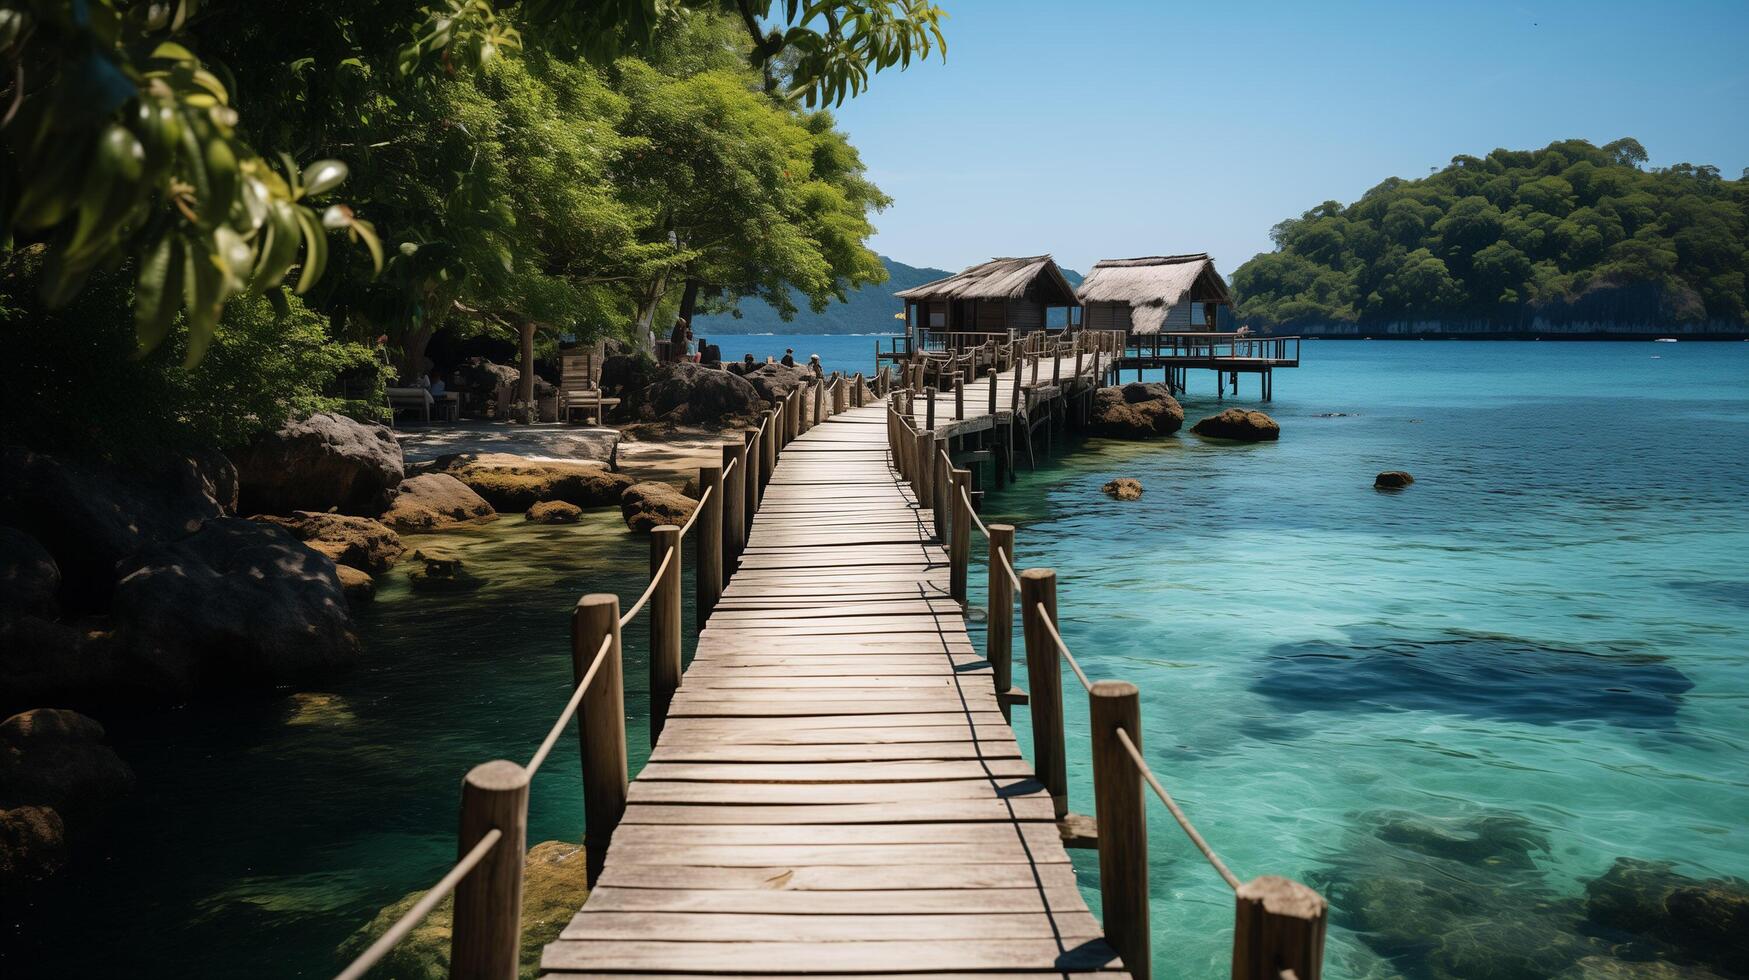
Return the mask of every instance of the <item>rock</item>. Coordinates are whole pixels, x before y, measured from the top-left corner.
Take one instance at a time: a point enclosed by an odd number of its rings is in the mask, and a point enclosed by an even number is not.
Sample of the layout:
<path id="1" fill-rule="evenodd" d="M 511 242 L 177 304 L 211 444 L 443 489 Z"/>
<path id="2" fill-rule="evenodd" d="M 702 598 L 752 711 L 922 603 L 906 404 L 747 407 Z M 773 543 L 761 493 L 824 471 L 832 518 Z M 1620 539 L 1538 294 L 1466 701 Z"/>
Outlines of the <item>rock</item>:
<path id="1" fill-rule="evenodd" d="M 1604 875 L 1586 884 L 1585 910 L 1590 921 L 1609 928 L 1648 936 L 1674 948 L 1674 959 L 1707 964 L 1727 974 L 1749 974 L 1749 882 L 1735 878 L 1697 880 L 1677 873 L 1671 863 L 1619 858 Z"/>
<path id="2" fill-rule="evenodd" d="M 1719 975 L 1700 968 L 1679 965 L 1659 960 L 1633 961 L 1602 955 L 1584 956 L 1571 967 L 1556 976 L 1554 980 L 1722 980 Z"/>
<path id="3" fill-rule="evenodd" d="M 1093 410 L 1089 422 L 1091 430 L 1096 434 L 1113 438 L 1140 439 L 1175 433 L 1183 426 L 1184 412 L 1165 385 L 1152 383 L 1131 383 L 1126 385 L 1102 388 L 1095 392 Z"/>
<path id="4" fill-rule="evenodd" d="M 123 645 L 134 683 L 150 691 L 178 698 L 211 685 L 269 686 L 319 677 L 355 662 L 360 649 L 333 562 L 274 526 L 236 518 L 222 518 L 208 522 L 184 540 L 145 551 L 124 563 L 115 594 L 113 612 L 118 641 Z"/>
<path id="5" fill-rule="evenodd" d="M 585 853 L 581 845 L 549 840 L 533 847 L 526 856 L 523 889 L 520 977 L 530 980 L 540 975 L 539 960 L 543 947 L 556 939 L 588 894 Z M 449 976 L 449 957 L 454 905 L 454 898 L 446 898 L 401 942 L 389 952 L 374 974 L 406 980 L 443 980 Z M 363 951 L 425 893 L 414 892 L 381 910 L 375 919 L 348 938 L 339 951 L 342 958 L 350 960 Z"/>
<path id="6" fill-rule="evenodd" d="M 645 391 L 660 378 L 660 366 L 647 354 L 637 351 L 611 354 L 603 358 L 598 384 L 606 395 L 622 399 L 617 413 L 624 418 L 639 418 L 646 399 Z"/>
<path id="7" fill-rule="evenodd" d="M 336 570 L 341 589 L 350 606 L 374 600 L 376 588 L 374 579 L 369 573 L 346 564 L 336 564 Z"/>
<path id="8" fill-rule="evenodd" d="M 491 504 L 462 481 L 447 473 L 428 473 L 405 479 L 396 490 L 389 508 L 382 514 L 381 521 L 402 533 L 427 532 L 492 521 L 497 516 Z"/>
<path id="9" fill-rule="evenodd" d="M 1374 487 L 1378 489 L 1399 489 L 1407 486 L 1415 482 L 1413 476 L 1405 471 L 1383 471 L 1376 476 Z"/>
<path id="10" fill-rule="evenodd" d="M 1207 437 L 1249 442 L 1274 441 L 1279 438 L 1280 430 L 1278 424 L 1263 412 L 1233 408 L 1197 422 L 1192 429 L 1194 433 Z"/>
<path id="11" fill-rule="evenodd" d="M 357 516 L 300 511 L 288 516 L 258 515 L 252 519 L 283 527 L 295 537 L 340 565 L 348 565 L 374 574 L 386 571 L 406 553 L 406 547 L 395 531 L 379 521 Z"/>
<path id="12" fill-rule="evenodd" d="M 434 471 L 449 474 L 462 482 L 501 512 L 525 511 L 539 501 L 561 500 L 583 508 L 605 506 L 618 503 L 624 490 L 633 483 L 630 477 L 609 471 L 598 463 L 581 461 L 533 460 L 509 454 L 457 454 L 438 458 L 433 464 Z"/>
<path id="13" fill-rule="evenodd" d="M 61 581 L 60 571 L 49 552 L 34 538 L 18 528 L 0 527 L 0 617 L 9 618 L 16 615 L 27 614 L 51 619 L 56 617 L 58 609 L 56 597 Z"/>
<path id="14" fill-rule="evenodd" d="M 53 808 L 64 821 L 81 827 L 90 824 L 133 786 L 135 777 L 131 770 L 104 741 L 104 729 L 96 720 L 66 709 L 38 708 L 13 715 L 0 724 L 0 806 L 41 806 Z"/>
<path id="15" fill-rule="evenodd" d="M 114 464 L 62 459 L 14 447 L 0 449 L 0 510 L 7 522 L 36 539 L 53 558 L 60 575 L 59 606 L 64 613 L 98 612 L 107 608 L 119 561 L 146 547 L 174 541 L 197 530 L 205 521 L 223 516 L 233 509 L 236 482 L 228 462 L 212 454 L 154 454 Z"/>
<path id="16" fill-rule="evenodd" d="M 564 501 L 543 501 L 535 504 L 526 511 L 525 519 L 533 523 L 546 524 L 574 524 L 580 521 L 582 514 L 581 508 Z"/>
<path id="17" fill-rule="evenodd" d="M 466 359 L 454 369 L 455 378 L 462 387 L 488 395 L 503 389 L 514 390 L 521 378 L 521 370 L 511 365 L 494 362 L 484 356 L 474 356 Z"/>
<path id="18" fill-rule="evenodd" d="M 1102 490 L 1108 495 L 1118 500 L 1130 501 L 1139 500 L 1144 492 L 1141 482 L 1132 478 L 1118 478 L 1104 484 Z"/>
<path id="19" fill-rule="evenodd" d="M 287 423 L 276 431 L 259 436 L 250 446 L 234 454 L 240 479 L 240 500 L 243 512 L 284 514 L 299 510 L 326 511 L 332 509 L 348 514 L 377 515 L 389 504 L 390 491 L 402 481 L 404 474 L 401 450 L 391 431 L 384 426 L 359 422 L 343 416 L 323 413 Z"/>
<path id="20" fill-rule="evenodd" d="M 101 625 L 89 623 L 62 623 L 29 614 L 0 621 L 0 714 L 35 704 L 102 699 L 125 687 L 120 682 L 121 671 L 112 634 Z"/>
<path id="21" fill-rule="evenodd" d="M 25 806 L 0 810 L 0 906 L 25 901 L 20 888 L 50 878 L 65 866 L 68 855 L 63 822 L 55 809 L 36 806 Z"/>
<path id="22" fill-rule="evenodd" d="M 621 510 L 629 529 L 646 534 L 656 527 L 664 525 L 684 525 L 697 505 L 697 501 L 686 496 L 669 484 L 660 482 L 642 482 L 627 487 L 621 498 Z"/>
<path id="23" fill-rule="evenodd" d="M 480 587 L 484 581 L 466 570 L 461 559 L 444 555 L 430 554 L 418 550 L 413 559 L 421 565 L 409 573 L 410 584 L 415 590 L 427 592 L 454 592 L 467 591 Z"/>
<path id="24" fill-rule="evenodd" d="M 642 399 L 645 417 L 660 418 L 673 422 L 716 426 L 732 420 L 748 417 L 762 410 L 761 395 L 754 385 L 733 373 L 688 362 L 664 366 L 658 379 L 647 387 Z"/>
<path id="25" fill-rule="evenodd" d="M 812 375 L 804 366 L 789 367 L 776 362 L 760 365 L 752 371 L 746 372 L 743 376 L 757 392 L 761 399 L 774 404 L 788 396 L 793 389 L 811 380 Z"/>

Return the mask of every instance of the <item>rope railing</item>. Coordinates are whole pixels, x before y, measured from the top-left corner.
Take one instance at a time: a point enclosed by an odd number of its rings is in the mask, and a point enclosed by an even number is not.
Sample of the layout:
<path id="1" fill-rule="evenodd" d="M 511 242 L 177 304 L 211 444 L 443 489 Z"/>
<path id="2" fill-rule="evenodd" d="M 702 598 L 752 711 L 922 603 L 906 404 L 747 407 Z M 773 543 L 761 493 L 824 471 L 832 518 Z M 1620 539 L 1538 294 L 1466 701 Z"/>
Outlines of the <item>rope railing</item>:
<path id="1" fill-rule="evenodd" d="M 1059 651 L 1067 662 L 1084 689 L 1091 694 L 1093 685 L 1066 644 L 1046 607 L 1041 603 L 1035 605 L 1039 615 L 1039 620 L 1049 633 Z"/>
<path id="2" fill-rule="evenodd" d="M 612 645 L 612 636 L 604 637 L 583 678 L 576 684 L 572 695 L 540 745 L 524 769 L 531 778 L 545 760 L 561 735 L 565 726 L 570 722 L 603 662 Z"/>
<path id="3" fill-rule="evenodd" d="M 1191 841 L 1210 864 L 1232 889 L 1237 890 L 1241 883 L 1205 840 L 1156 776 L 1127 732 L 1120 728 L 1116 733 L 1117 739 L 1133 762 L 1141 776 L 1153 790 Z"/>
<path id="4" fill-rule="evenodd" d="M 679 535 L 683 540 L 686 535 L 690 531 L 704 510 L 707 502 L 710 498 L 714 488 L 706 487 L 701 494 L 689 518 L 682 526 Z"/>
<path id="5" fill-rule="evenodd" d="M 621 629 L 630 624 L 649 601 L 654 594 L 675 554 L 674 550 L 670 549 L 665 555 L 661 563 L 653 573 L 649 584 L 641 595 L 627 611 L 619 617 L 618 621 Z"/>
<path id="6" fill-rule="evenodd" d="M 395 946 L 426 918 L 487 855 L 502 840 L 503 832 L 495 828 L 486 833 L 442 878 L 386 931 L 350 964 L 336 976 L 336 980 L 358 980 L 370 970 Z"/>

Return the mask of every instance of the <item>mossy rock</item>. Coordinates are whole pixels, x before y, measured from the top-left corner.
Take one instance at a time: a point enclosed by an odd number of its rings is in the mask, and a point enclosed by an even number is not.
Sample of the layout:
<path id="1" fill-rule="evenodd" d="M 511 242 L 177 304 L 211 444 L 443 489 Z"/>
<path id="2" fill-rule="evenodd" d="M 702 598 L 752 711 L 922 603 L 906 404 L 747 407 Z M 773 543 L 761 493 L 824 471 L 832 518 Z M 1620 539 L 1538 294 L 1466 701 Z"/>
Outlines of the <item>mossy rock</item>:
<path id="1" fill-rule="evenodd" d="M 522 934 L 519 976 L 532 980 L 539 975 L 539 960 L 543 947 L 557 937 L 588 896 L 585 853 L 581 845 L 558 841 L 546 841 L 532 848 L 526 857 L 522 911 Z M 441 903 L 383 959 L 370 976 L 406 980 L 443 980 L 448 977 L 454 903 L 452 896 Z M 340 955 L 347 960 L 357 957 L 425 893 L 413 892 L 381 910 L 371 922 L 348 938 L 340 948 Z"/>

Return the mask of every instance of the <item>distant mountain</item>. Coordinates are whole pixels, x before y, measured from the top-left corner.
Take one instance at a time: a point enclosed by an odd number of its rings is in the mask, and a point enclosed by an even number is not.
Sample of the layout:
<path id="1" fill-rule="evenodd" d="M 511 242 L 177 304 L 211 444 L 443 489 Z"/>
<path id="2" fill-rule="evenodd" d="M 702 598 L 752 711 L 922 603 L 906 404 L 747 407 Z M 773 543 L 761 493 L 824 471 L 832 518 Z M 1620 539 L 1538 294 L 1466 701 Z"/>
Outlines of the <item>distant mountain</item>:
<path id="1" fill-rule="evenodd" d="M 753 299 L 741 300 L 739 317 L 729 314 L 701 314 L 694 317 L 694 335 L 781 334 L 865 334 L 902 332 L 903 324 L 895 315 L 903 312 L 903 303 L 894 296 L 895 292 L 940 279 L 952 274 L 947 270 L 912 266 L 882 255 L 881 260 L 888 271 L 889 281 L 849 293 L 845 303 L 833 303 L 822 313 L 816 314 L 809 310 L 805 298 L 797 294 L 794 301 L 800 311 L 792 321 L 784 322 L 767 303 Z M 1065 268 L 1065 278 L 1077 286 L 1083 277 Z"/>

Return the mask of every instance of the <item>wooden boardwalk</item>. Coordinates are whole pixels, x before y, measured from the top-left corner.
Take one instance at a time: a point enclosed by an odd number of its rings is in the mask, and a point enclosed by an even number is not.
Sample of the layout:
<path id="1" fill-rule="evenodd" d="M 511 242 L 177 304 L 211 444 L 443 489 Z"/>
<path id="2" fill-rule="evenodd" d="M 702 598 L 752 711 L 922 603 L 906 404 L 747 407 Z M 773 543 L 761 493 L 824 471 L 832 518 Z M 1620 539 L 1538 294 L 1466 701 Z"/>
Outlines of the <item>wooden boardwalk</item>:
<path id="1" fill-rule="evenodd" d="M 832 416 L 785 447 L 753 523 L 745 552 L 704 630 L 650 761 L 634 782 L 595 890 L 540 962 L 547 975 L 672 974 L 1121 974 L 1122 965 L 1080 896 L 1046 790 L 1035 778 L 996 702 L 989 665 L 974 652 L 959 605 L 949 597 L 948 556 L 929 531 L 930 517 L 888 462 L 885 407 L 877 405 Z M 1010 398 L 1011 371 L 998 396 Z M 984 415 L 985 397 L 967 411 Z"/>

